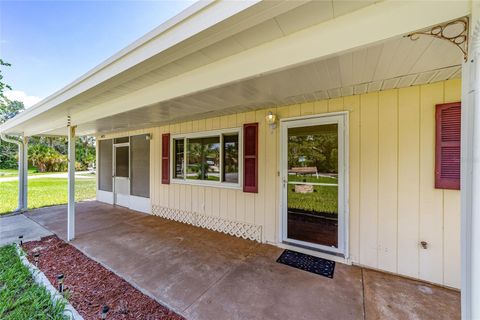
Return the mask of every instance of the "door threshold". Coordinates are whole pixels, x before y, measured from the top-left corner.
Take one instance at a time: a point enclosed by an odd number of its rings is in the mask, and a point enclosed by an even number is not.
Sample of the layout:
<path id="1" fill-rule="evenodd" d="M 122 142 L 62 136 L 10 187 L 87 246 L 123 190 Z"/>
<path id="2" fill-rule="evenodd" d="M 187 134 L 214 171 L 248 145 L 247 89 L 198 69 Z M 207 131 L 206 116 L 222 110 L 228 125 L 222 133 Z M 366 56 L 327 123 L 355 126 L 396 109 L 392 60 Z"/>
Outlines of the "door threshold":
<path id="1" fill-rule="evenodd" d="M 351 261 L 343 256 L 335 253 L 329 253 L 316 249 L 307 248 L 303 246 L 296 245 L 285 242 L 279 243 L 270 243 L 276 246 L 281 248 L 299 252 L 317 257 L 334 261 L 340 263 L 346 264 L 348 265 L 352 265 Z"/>

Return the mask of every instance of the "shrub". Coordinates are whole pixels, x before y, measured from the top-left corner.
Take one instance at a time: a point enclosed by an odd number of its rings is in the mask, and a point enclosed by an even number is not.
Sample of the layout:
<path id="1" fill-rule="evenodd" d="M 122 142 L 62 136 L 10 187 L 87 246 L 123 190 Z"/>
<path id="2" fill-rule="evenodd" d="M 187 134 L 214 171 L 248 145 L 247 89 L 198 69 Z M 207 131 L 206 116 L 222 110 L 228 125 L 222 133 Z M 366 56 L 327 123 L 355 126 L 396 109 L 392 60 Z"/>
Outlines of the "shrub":
<path id="1" fill-rule="evenodd" d="M 31 161 L 32 165 L 36 166 L 39 172 L 59 172 L 67 170 L 68 164 L 67 156 L 61 154 L 53 148 L 45 145 L 34 145 L 28 148 L 29 160 Z"/>

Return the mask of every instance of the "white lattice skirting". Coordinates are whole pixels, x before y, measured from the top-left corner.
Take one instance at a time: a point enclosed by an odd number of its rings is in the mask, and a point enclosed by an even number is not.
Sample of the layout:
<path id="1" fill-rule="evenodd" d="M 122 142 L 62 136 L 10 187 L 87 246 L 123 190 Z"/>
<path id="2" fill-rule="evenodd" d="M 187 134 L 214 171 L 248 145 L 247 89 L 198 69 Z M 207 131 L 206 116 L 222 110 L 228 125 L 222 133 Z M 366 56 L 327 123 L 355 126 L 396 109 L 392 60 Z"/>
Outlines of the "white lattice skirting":
<path id="1" fill-rule="evenodd" d="M 164 218 L 200 227 L 242 238 L 262 242 L 262 227 L 255 225 L 226 219 L 219 217 L 208 216 L 203 214 L 181 210 L 152 205 L 152 214 Z"/>

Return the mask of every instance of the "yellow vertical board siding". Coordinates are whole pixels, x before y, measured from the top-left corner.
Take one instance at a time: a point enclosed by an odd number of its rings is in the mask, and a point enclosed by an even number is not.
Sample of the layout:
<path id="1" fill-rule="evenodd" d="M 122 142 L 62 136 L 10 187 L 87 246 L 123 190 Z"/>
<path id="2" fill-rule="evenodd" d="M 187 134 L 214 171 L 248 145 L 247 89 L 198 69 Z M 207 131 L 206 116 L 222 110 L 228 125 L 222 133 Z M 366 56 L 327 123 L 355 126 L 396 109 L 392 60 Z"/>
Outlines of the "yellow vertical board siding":
<path id="1" fill-rule="evenodd" d="M 460 193 L 455 190 L 444 190 L 444 256 L 444 284 L 453 287 L 460 287 L 460 281 L 461 269 L 460 260 L 460 234 L 461 230 L 460 207 Z M 445 103 L 460 101 L 461 99 L 461 81 L 459 79 L 445 82 L 444 95 Z"/>
<path id="2" fill-rule="evenodd" d="M 328 101 L 328 112 L 336 112 L 343 111 L 343 98 L 337 98 L 329 100 Z"/>
<path id="3" fill-rule="evenodd" d="M 419 103 L 420 99 L 420 91 L 418 86 L 399 89 L 399 137 L 398 150 L 399 154 L 398 165 L 398 260 L 398 273 L 412 277 L 418 277 L 419 265 L 419 183 L 419 141 L 420 119 L 419 115 L 420 109 Z"/>
<path id="4" fill-rule="evenodd" d="M 214 188 L 205 187 L 204 190 L 204 213 L 207 215 L 213 216 L 213 204 L 212 189 Z"/>
<path id="5" fill-rule="evenodd" d="M 244 203 L 246 202 L 244 194 L 242 191 L 236 191 L 236 211 L 235 220 L 237 221 L 246 222 L 245 213 L 246 209 L 245 208 L 246 204 Z"/>
<path id="6" fill-rule="evenodd" d="M 207 125 L 206 124 L 206 119 L 202 119 L 198 120 L 198 131 L 200 132 L 206 130 Z"/>
<path id="7" fill-rule="evenodd" d="M 266 169 L 266 133 L 267 127 L 265 119 L 267 112 L 266 110 L 257 110 L 256 113 L 256 122 L 258 122 L 258 193 L 255 194 L 255 208 L 254 223 L 257 225 L 264 225 L 266 212 L 265 211 L 266 189 L 267 178 L 266 177 L 267 172 Z M 269 177 L 268 181 L 272 181 L 274 177 Z M 265 237 L 265 232 L 263 232 L 262 234 L 263 240 Z M 264 226 L 264 231 L 266 227 Z"/>
<path id="8" fill-rule="evenodd" d="M 292 105 L 288 107 L 288 117 L 297 117 L 301 115 L 301 105 L 299 104 L 295 104 L 297 105 Z"/>
<path id="9" fill-rule="evenodd" d="M 256 223 L 255 222 L 255 195 L 252 193 L 244 193 L 245 203 L 245 222 L 252 224 Z"/>
<path id="10" fill-rule="evenodd" d="M 397 197 L 398 193 L 397 186 L 398 131 L 398 94 L 397 90 L 390 90 L 379 93 L 379 114 L 378 143 L 378 231 L 378 268 L 384 270 L 391 272 L 397 272 Z"/>
<path id="11" fill-rule="evenodd" d="M 200 213 L 205 214 L 206 210 L 205 209 L 206 202 L 205 193 L 206 192 L 205 188 L 201 187 L 197 187 L 198 198 L 200 201 L 200 202 L 197 206 L 199 214 Z"/>
<path id="12" fill-rule="evenodd" d="M 349 191 L 349 231 L 350 257 L 352 261 L 359 262 L 360 242 L 360 96 L 352 96 L 344 98 L 344 109 L 349 112 Z M 326 112 L 326 108 L 322 107 L 320 110 Z M 315 107 L 322 104 L 315 103 Z"/>
<path id="13" fill-rule="evenodd" d="M 328 100 L 324 100 L 320 101 L 315 101 L 314 104 L 314 112 L 315 114 L 319 114 L 328 112 Z M 355 97 L 353 96 L 349 97 L 346 98 L 346 99 Z M 358 97 L 357 95 L 356 97 Z"/>
<path id="14" fill-rule="evenodd" d="M 211 214 L 212 216 L 216 216 L 219 217 L 220 215 L 220 189 L 218 188 L 209 188 L 211 189 L 212 203 L 211 210 L 212 208 Z"/>
<path id="15" fill-rule="evenodd" d="M 301 114 L 302 116 L 306 115 L 310 115 L 314 113 L 314 103 L 312 102 L 308 102 L 310 103 L 302 103 L 300 107 L 301 109 Z"/>
<path id="16" fill-rule="evenodd" d="M 441 283 L 443 280 L 443 208 L 443 191 L 434 188 L 435 176 L 435 105 L 443 101 L 444 91 L 444 87 L 443 83 L 435 83 L 420 87 L 420 176 L 420 192 L 419 241 L 426 241 L 428 244 L 428 249 L 419 249 L 419 278 L 432 282 Z"/>
<path id="17" fill-rule="evenodd" d="M 434 190 L 432 180 L 433 175 L 434 145 L 432 141 L 434 134 L 433 104 L 460 100 L 461 85 L 459 80 L 451 80 L 420 87 L 416 86 L 407 88 L 294 105 L 239 113 L 232 115 L 163 126 L 149 131 L 153 133 L 152 168 L 152 203 L 171 208 L 180 207 L 180 198 L 185 194 L 183 208 L 203 214 L 222 217 L 233 220 L 261 225 L 264 239 L 269 242 L 278 242 L 279 237 L 280 215 L 279 206 L 281 199 L 278 179 L 280 138 L 279 129 L 271 130 L 264 122 L 267 111 L 275 112 L 280 119 L 344 110 L 349 113 L 349 231 L 349 248 L 351 262 L 406 275 L 458 288 L 460 281 L 460 192 L 453 190 Z M 241 190 L 226 190 L 219 188 L 201 186 L 161 185 L 161 137 L 162 133 L 198 132 L 210 130 L 219 127 L 242 127 L 245 123 L 259 122 L 259 194 L 245 193 Z M 430 248 L 423 252 L 419 243 L 422 239 L 430 243 Z M 439 87 L 443 87 L 443 96 L 439 96 Z M 126 135 L 117 133 L 109 137 Z"/>
<path id="18" fill-rule="evenodd" d="M 230 218 L 231 214 L 235 215 L 235 211 L 233 207 L 229 207 L 228 198 L 228 189 L 219 189 L 220 199 L 220 211 L 219 213 L 220 217 L 225 218 Z"/>
<path id="19" fill-rule="evenodd" d="M 288 118 L 289 116 L 289 106 L 284 106 L 282 107 L 278 107 L 277 110 L 277 117 L 280 119 Z"/>
<path id="20" fill-rule="evenodd" d="M 360 210 L 361 214 L 360 219 L 360 248 L 359 263 L 377 268 L 378 262 L 378 256 L 377 252 L 378 244 L 377 239 L 378 217 L 378 198 L 377 200 L 378 189 L 378 93 L 371 93 L 360 96 L 360 104 L 361 120 L 362 122 L 360 136 L 360 142 L 361 146 L 360 155 Z"/>
<path id="21" fill-rule="evenodd" d="M 280 130 L 273 129 L 266 125 L 264 129 L 265 131 L 265 142 L 264 146 L 265 150 L 265 187 L 264 223 L 265 227 L 264 232 L 266 241 L 274 242 L 277 237 L 276 217 L 277 215 L 276 207 L 277 195 L 277 186 L 279 182 L 278 177 L 277 160 L 278 156 L 277 145 L 277 135 Z M 311 104 L 311 108 L 306 109 L 313 111 L 313 104 Z M 302 105 L 302 112 L 305 111 L 303 103 Z M 276 112 L 276 110 L 271 108 L 272 112 Z"/>

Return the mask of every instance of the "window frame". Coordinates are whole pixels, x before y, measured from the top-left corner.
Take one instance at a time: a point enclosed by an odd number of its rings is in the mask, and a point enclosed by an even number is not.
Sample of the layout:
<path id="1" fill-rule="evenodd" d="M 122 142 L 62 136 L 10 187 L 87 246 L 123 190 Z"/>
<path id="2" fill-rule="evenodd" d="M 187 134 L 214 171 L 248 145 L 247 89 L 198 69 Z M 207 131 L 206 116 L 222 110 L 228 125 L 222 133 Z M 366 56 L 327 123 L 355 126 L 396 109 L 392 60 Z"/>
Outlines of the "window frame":
<path id="1" fill-rule="evenodd" d="M 171 182 L 175 184 L 206 186 L 222 188 L 237 189 L 241 190 L 243 187 L 243 130 L 240 126 L 235 128 L 223 129 L 181 134 L 172 134 L 170 137 L 170 172 Z M 220 169 L 219 173 L 220 181 L 202 180 L 187 179 L 186 175 L 186 171 L 188 159 L 187 148 L 187 140 L 190 139 L 201 138 L 216 137 L 219 136 L 220 150 Z M 238 182 L 236 183 L 222 181 L 224 172 L 224 135 L 229 135 L 232 134 L 238 134 Z M 183 161 L 184 175 L 183 179 L 175 178 L 174 166 L 175 164 L 175 152 L 174 141 L 179 139 L 184 139 L 184 157 Z"/>

